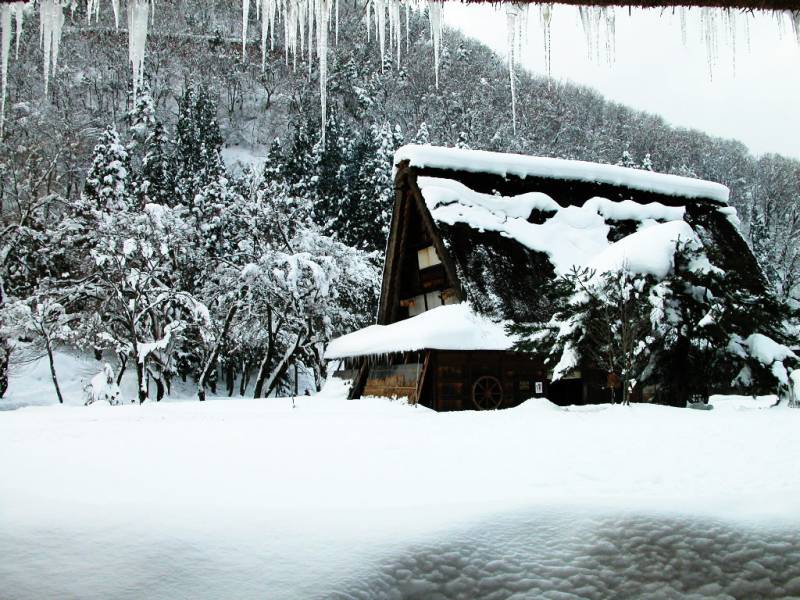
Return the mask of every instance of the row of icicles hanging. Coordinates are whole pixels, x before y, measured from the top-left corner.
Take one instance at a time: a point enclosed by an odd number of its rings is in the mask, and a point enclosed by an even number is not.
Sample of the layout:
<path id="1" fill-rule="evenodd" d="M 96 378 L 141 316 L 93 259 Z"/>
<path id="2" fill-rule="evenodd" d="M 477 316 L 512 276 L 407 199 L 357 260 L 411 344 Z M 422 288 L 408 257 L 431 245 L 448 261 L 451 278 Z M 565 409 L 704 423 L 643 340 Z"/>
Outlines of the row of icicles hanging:
<path id="1" fill-rule="evenodd" d="M 275 50 L 276 24 L 282 19 L 285 60 L 296 67 L 297 59 L 307 54 L 309 71 L 315 59 L 318 64 L 323 144 L 327 117 L 327 51 L 332 16 L 334 24 L 334 38 L 338 43 L 339 25 L 339 0 L 242 0 L 242 56 L 246 60 L 251 4 L 255 4 L 256 17 L 260 22 L 261 67 L 265 68 L 268 50 Z M 50 76 L 56 70 L 64 21 L 64 9 L 68 8 L 74 13 L 78 0 L 27 0 L 2 4 L 0 15 L 0 63 L 2 78 L 0 97 L 0 139 L 4 129 L 8 66 L 12 37 L 15 36 L 15 53 L 18 57 L 24 13 L 38 2 L 40 17 L 40 44 L 43 50 L 44 87 L 47 95 Z M 407 50 L 409 45 L 409 11 L 427 9 L 433 47 L 436 88 L 439 84 L 439 61 L 444 23 L 442 0 L 367 0 L 365 11 L 368 41 L 373 25 L 380 49 L 382 70 L 386 58 L 388 25 L 388 48 L 400 63 L 402 40 L 401 8 L 405 9 Z M 603 58 L 612 64 L 615 53 L 615 12 L 609 7 L 579 6 L 578 13 L 586 39 L 589 59 L 598 62 Z M 143 82 L 145 50 L 149 24 L 153 23 L 155 0 L 127 0 L 128 47 L 135 95 Z M 506 4 L 507 30 L 507 58 L 510 78 L 512 126 L 516 133 L 516 73 L 525 41 L 529 4 L 521 2 Z M 707 49 L 710 70 L 718 57 L 719 27 L 723 27 L 735 48 L 736 40 L 735 13 L 729 9 L 701 9 L 701 34 Z M 539 18 L 544 40 L 545 67 L 549 78 L 551 69 L 551 25 L 554 3 L 539 3 Z M 87 20 L 99 19 L 100 0 L 86 0 Z M 800 10 L 789 15 L 800 44 Z M 120 0 L 110 0 L 117 30 L 120 22 Z M 686 8 L 679 8 L 683 42 L 686 43 Z M 779 25 L 783 27 L 783 14 L 779 13 Z"/>

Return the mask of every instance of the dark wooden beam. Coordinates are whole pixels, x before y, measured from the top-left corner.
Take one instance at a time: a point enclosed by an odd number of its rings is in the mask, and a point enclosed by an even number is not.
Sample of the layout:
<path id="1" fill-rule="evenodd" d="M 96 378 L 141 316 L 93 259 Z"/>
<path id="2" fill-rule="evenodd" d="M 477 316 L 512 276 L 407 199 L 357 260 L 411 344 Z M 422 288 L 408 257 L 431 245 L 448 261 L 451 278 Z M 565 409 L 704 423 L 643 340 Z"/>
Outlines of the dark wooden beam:
<path id="1" fill-rule="evenodd" d="M 655 9 L 667 9 L 675 7 L 704 7 L 727 8 L 739 10 L 800 10 L 800 0 L 735 0 L 731 1 L 715 0 L 676 0 L 665 2 L 654 0 L 559 0 L 558 4 L 586 6 L 608 6 Z M 546 4 L 545 0 L 461 0 L 467 3 L 487 3 L 498 4 L 517 3 Z M 0 4 L 13 2 L 16 0 L 0 0 Z"/>
<path id="2" fill-rule="evenodd" d="M 743 10 L 747 11 L 758 10 L 800 10 L 800 0 L 735 0 L 731 1 L 717 0 L 677 0 L 664 2 L 655 0 L 558 0 L 557 4 L 580 6 L 613 7 L 657 9 L 667 10 L 678 7 L 697 8 L 728 8 L 734 10 Z M 466 3 L 480 3 L 507 4 L 512 2 L 512 0 L 460 0 Z M 514 3 L 543 4 L 549 4 L 544 0 L 513 0 Z"/>

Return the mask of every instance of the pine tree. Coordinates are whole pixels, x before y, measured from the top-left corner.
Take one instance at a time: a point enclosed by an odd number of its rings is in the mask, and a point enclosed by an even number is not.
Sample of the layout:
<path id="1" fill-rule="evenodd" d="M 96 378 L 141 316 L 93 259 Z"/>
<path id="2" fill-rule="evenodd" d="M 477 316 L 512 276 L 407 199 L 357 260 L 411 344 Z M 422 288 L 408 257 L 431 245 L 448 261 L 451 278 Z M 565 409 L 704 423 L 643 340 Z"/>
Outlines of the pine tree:
<path id="1" fill-rule="evenodd" d="M 216 181 L 224 175 L 224 166 L 220 153 L 223 141 L 216 117 L 216 105 L 204 86 L 197 88 L 189 86 L 185 91 L 180 103 L 178 120 L 176 130 L 175 170 L 177 174 L 176 190 L 183 204 L 192 206 L 196 194 L 206 185 Z"/>
<path id="2" fill-rule="evenodd" d="M 126 116 L 125 120 L 128 125 L 130 140 L 128 147 L 129 152 L 134 151 L 137 146 L 144 145 L 149 135 L 156 123 L 154 103 L 150 93 L 149 85 L 146 82 L 134 98 L 132 88 L 128 94 L 132 105 Z"/>
<path id="3" fill-rule="evenodd" d="M 141 171 L 137 188 L 140 206 L 149 203 L 168 205 L 175 205 L 175 186 L 171 164 L 171 158 L 168 151 L 168 141 L 165 129 L 161 122 L 157 120 L 146 141 L 146 152 L 142 160 Z"/>
<path id="4" fill-rule="evenodd" d="M 286 160 L 281 142 L 279 138 L 275 138 L 271 144 L 266 156 L 262 178 L 265 183 L 270 183 L 281 182 L 285 180 Z"/>
<path id="5" fill-rule="evenodd" d="M 131 207 L 131 196 L 129 186 L 130 174 L 129 159 L 127 151 L 123 145 L 115 128 L 109 126 L 103 133 L 99 142 L 94 148 L 92 164 L 87 175 L 84 190 L 84 196 L 95 209 L 107 211 L 126 210 Z"/>
<path id="6" fill-rule="evenodd" d="M 429 144 L 430 134 L 426 123 L 423 121 L 420 125 L 411 143 L 420 145 Z"/>
<path id="7" fill-rule="evenodd" d="M 621 161 L 617 162 L 617 166 L 621 166 L 629 168 L 638 168 L 639 165 L 628 150 L 623 151 Z"/>
<path id="8" fill-rule="evenodd" d="M 750 208 L 749 221 L 749 235 L 750 245 L 757 260 L 761 268 L 764 272 L 768 280 L 772 281 L 775 279 L 774 264 L 772 253 L 772 245 L 769 238 L 769 232 L 765 217 L 757 202 L 753 202 Z"/>

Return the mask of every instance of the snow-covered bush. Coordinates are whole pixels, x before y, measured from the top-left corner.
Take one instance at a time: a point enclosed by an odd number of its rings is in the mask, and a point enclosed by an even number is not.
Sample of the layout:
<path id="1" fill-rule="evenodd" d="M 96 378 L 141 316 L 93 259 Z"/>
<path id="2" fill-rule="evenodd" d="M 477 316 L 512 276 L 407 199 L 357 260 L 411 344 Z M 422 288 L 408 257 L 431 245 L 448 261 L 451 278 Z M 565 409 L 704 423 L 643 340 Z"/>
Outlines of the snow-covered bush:
<path id="1" fill-rule="evenodd" d="M 87 406 L 96 402 L 107 402 L 111 405 L 118 405 L 123 402 L 122 398 L 121 391 L 116 381 L 113 369 L 107 362 L 102 371 L 95 375 L 84 389 L 86 398 L 85 403 Z"/>
<path id="2" fill-rule="evenodd" d="M 600 368 L 622 379 L 623 402 L 628 401 L 632 384 L 657 384 L 663 400 L 680 406 L 697 396 L 707 399 L 712 392 L 733 389 L 752 394 L 788 390 L 790 368 L 798 366 L 798 356 L 786 346 L 789 311 L 769 290 L 752 290 L 741 282 L 736 273 L 726 273 L 711 264 L 698 238 L 676 244 L 670 272 L 660 279 L 632 272 L 623 264 L 621 269 L 598 273 L 576 269 L 551 284 L 561 294 L 560 307 L 549 323 L 515 325 L 511 330 L 522 336 L 518 348 L 546 355 L 556 380 L 578 367 Z"/>

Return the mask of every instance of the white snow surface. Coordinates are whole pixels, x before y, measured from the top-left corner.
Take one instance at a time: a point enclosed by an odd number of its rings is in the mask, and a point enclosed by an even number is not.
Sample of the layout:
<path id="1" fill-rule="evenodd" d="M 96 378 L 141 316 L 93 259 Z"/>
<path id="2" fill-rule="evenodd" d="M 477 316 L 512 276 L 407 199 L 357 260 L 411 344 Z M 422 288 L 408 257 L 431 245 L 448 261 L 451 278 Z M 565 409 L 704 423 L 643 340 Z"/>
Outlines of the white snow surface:
<path id="1" fill-rule="evenodd" d="M 475 192 L 458 181 L 443 178 L 419 177 L 417 182 L 434 221 L 451 225 L 460 222 L 480 231 L 494 231 L 511 238 L 533 250 L 546 253 L 558 273 L 565 274 L 575 267 L 588 267 L 600 272 L 626 267 L 629 271 L 663 277 L 672 269 L 675 247 L 678 240 L 700 242 L 684 219 L 685 207 L 669 207 L 659 203 L 639 204 L 632 201 L 614 201 L 599 197 L 591 198 L 581 206 L 562 207 L 546 194 L 533 192 L 511 197 L 497 196 Z M 640 222 L 640 230 L 614 243 L 608 241 L 609 221 L 632 220 Z M 552 214 L 544 223 L 532 223 L 527 220 L 533 209 Z"/>
<path id="2" fill-rule="evenodd" d="M 611 598 L 783 598 L 800 596 L 800 517 L 796 498 L 800 497 L 800 411 L 786 408 L 760 409 L 761 403 L 742 398 L 728 407 L 716 397 L 713 412 L 645 405 L 560 408 L 539 399 L 506 411 L 438 413 L 383 399 L 344 401 L 342 386 L 315 397 L 123 405 L 31 407 L 0 413 L 0 579 L 3 597 L 18 600 L 45 598 L 239 598 Z"/>
<path id="3" fill-rule="evenodd" d="M 493 321 L 487 317 L 475 313 L 466 302 L 437 307 L 410 318 L 388 325 L 374 325 L 334 339 L 328 344 L 325 354 L 325 359 L 337 359 L 355 356 L 382 355 L 387 353 L 428 349 L 473 350 L 508 350 L 516 341 L 505 332 L 505 323 Z"/>
<path id="4" fill-rule="evenodd" d="M 471 172 L 485 172 L 502 176 L 541 177 L 602 183 L 627 187 L 632 189 L 688 198 L 704 198 L 727 204 L 729 196 L 729 188 L 720 184 L 702 180 L 612 165 L 570 160 L 425 145 L 405 145 L 398 149 L 393 159 L 396 166 L 403 160 L 409 160 L 412 166 L 448 169 Z"/>
<path id="5" fill-rule="evenodd" d="M 650 226 L 627 236 L 610 245 L 598 255 L 589 261 L 586 266 L 598 273 L 602 273 L 623 269 L 633 273 L 648 274 L 660 279 L 668 275 L 674 266 L 674 257 L 677 244 L 682 241 L 700 243 L 697 236 L 689 224 L 683 221 L 673 221 Z"/>
<path id="6" fill-rule="evenodd" d="M 751 335 L 746 338 L 745 343 L 748 347 L 751 355 L 758 359 L 761 363 L 768 366 L 775 362 L 781 362 L 788 358 L 797 358 L 796 354 L 789 348 L 775 341 L 771 338 L 762 334 L 757 333 Z"/>

